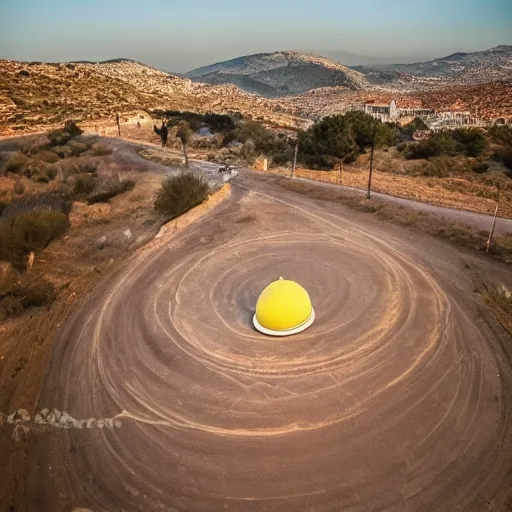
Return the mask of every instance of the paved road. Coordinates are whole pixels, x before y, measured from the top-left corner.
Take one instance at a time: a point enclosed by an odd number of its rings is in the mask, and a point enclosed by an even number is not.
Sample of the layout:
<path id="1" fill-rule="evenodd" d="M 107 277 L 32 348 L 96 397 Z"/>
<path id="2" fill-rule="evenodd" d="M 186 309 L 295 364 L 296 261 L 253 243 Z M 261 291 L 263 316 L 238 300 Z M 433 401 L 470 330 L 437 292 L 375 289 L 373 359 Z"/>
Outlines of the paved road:
<path id="1" fill-rule="evenodd" d="M 43 431 L 32 438 L 27 510 L 67 511 L 84 506 L 94 511 L 381 511 L 503 511 L 512 486 L 512 377 L 509 339 L 491 319 L 474 290 L 476 276 L 512 283 L 509 268 L 478 256 L 468 255 L 438 241 L 409 232 L 336 205 L 293 194 L 251 173 L 241 173 L 233 182 L 233 195 L 204 219 L 162 246 L 141 252 L 91 294 L 59 334 L 39 406 L 65 410 L 75 418 L 89 419 L 88 427 Z M 318 319 L 309 331 L 286 339 L 271 339 L 254 331 L 250 322 L 259 292 L 278 276 L 296 280 L 309 290 Z"/>

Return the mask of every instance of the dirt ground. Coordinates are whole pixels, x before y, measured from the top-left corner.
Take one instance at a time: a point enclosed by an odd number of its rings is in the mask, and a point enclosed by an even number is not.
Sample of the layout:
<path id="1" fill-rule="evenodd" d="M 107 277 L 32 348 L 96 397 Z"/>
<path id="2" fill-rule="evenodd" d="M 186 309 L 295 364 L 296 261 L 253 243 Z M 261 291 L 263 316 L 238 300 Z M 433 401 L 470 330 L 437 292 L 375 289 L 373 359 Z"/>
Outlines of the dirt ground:
<path id="1" fill-rule="evenodd" d="M 228 510 L 253 511 L 412 510 L 506 510 L 512 507 L 511 453 L 512 447 L 512 346 L 510 337 L 490 313 L 475 288 L 484 283 L 512 285 L 509 267 L 320 199 L 296 194 L 251 173 L 241 173 L 233 182 L 233 194 L 208 215 L 173 238 L 134 256 L 106 276 L 59 329 L 41 393 L 20 423 L 18 443 L 12 440 L 12 428 L 1 428 L 4 443 L 27 472 L 27 479 L 19 482 L 12 503 L 16 511 L 69 511 L 82 506 L 91 510 Z M 279 341 L 254 332 L 250 321 L 259 292 L 279 275 L 298 281 L 308 290 L 318 318 L 313 326 L 302 334 Z M 24 401 L 8 403 L 14 412 Z M 66 291 L 68 301 L 75 288 Z"/>
<path id="2" fill-rule="evenodd" d="M 124 178 L 133 178 L 137 184 L 133 190 L 117 196 L 107 203 L 89 204 L 75 201 L 70 216 L 70 228 L 64 237 L 54 242 L 41 253 L 37 255 L 30 276 L 36 281 L 40 276 L 51 282 L 57 290 L 57 299 L 50 307 L 33 309 L 19 317 L 12 318 L 0 324 L 0 373 L 1 379 L 0 412 L 13 411 L 20 408 L 33 411 L 36 405 L 56 334 L 62 326 L 64 321 L 76 308 L 90 291 L 116 269 L 118 265 L 157 234 L 164 220 L 154 211 L 153 204 L 164 173 L 171 171 L 165 168 L 154 168 L 142 159 L 136 164 L 107 156 L 108 165 L 103 165 L 99 172 L 121 173 Z M 12 434 L 0 427 L 0 460 L 4 461 L 5 471 L 0 479 L 0 510 L 17 495 L 20 475 L 26 470 L 25 447 L 12 443 Z M 52 189 L 58 183 L 52 182 L 48 185 L 22 178 L 26 194 Z M 0 192 L 4 191 L 3 198 L 11 194 L 13 183 L 19 178 L 11 176 L 0 177 Z M 12 149 L 12 141 L 0 143 L 0 149 Z M 0 416 L 0 425 L 6 422 L 5 416 Z"/>

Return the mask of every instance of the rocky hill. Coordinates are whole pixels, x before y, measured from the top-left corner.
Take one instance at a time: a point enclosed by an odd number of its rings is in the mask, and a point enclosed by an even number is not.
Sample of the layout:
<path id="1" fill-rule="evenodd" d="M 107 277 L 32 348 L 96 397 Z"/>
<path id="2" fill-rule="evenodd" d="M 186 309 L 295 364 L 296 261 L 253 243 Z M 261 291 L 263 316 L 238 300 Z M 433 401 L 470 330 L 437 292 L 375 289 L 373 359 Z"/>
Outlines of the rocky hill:
<path id="1" fill-rule="evenodd" d="M 319 56 L 302 54 L 295 52 L 276 52 L 272 53 L 246 56 L 196 69 L 186 74 L 194 81 L 212 84 L 233 84 L 245 91 L 268 97 L 278 97 L 293 94 L 300 94 L 319 87 L 336 86 L 342 86 L 352 90 L 366 89 L 369 85 L 363 74 L 337 63 Z"/>
<path id="2" fill-rule="evenodd" d="M 361 66 L 353 68 L 363 73 L 372 84 L 380 84 L 399 81 L 403 79 L 414 82 L 419 86 L 423 80 L 425 86 L 429 83 L 437 86 L 441 84 L 475 84 L 499 81 L 512 81 L 512 46 L 502 45 L 484 51 L 469 53 L 455 53 L 449 56 L 429 61 L 410 64 Z"/>
<path id="3" fill-rule="evenodd" d="M 10 61 L 0 61 L 0 132 L 5 134 L 48 125 L 58 124 L 70 117 L 83 123 L 114 117 L 117 112 L 121 113 L 137 110 L 189 110 L 195 112 L 240 113 L 246 118 L 287 127 L 301 126 L 301 120 L 294 117 L 292 107 L 287 107 L 273 100 L 250 95 L 231 85 L 215 86 L 193 82 L 126 59 L 117 59 L 102 63 L 71 63 L 59 64 L 25 63 Z"/>
<path id="4" fill-rule="evenodd" d="M 337 87 L 317 89 L 301 95 L 286 97 L 279 101 L 285 105 L 287 110 L 293 111 L 297 116 L 315 119 L 320 117 L 342 113 L 353 107 L 362 105 L 368 101 L 385 104 L 389 104 L 391 100 L 395 100 L 398 108 L 428 108 L 438 111 L 447 111 L 454 110 L 471 112 L 473 116 L 490 122 L 502 117 L 506 119 L 512 119 L 512 83 L 495 82 L 490 83 L 471 85 L 449 85 L 431 90 L 403 91 L 376 87 L 372 89 L 361 91 L 350 91 L 341 87 Z"/>

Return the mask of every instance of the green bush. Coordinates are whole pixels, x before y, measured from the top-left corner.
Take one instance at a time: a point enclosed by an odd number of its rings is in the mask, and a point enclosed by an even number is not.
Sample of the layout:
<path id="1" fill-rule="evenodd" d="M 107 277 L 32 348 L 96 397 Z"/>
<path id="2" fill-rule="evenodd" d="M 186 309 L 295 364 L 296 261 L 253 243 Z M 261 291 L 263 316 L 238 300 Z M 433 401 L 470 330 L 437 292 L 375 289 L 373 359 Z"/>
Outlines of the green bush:
<path id="1" fill-rule="evenodd" d="M 51 144 L 55 146 L 59 146 L 65 144 L 72 138 L 82 134 L 83 132 L 78 126 L 75 121 L 71 120 L 67 120 L 64 125 L 62 129 L 58 129 L 50 130 L 47 134 Z"/>
<path id="2" fill-rule="evenodd" d="M 470 157 L 477 157 L 486 152 L 488 145 L 486 136 L 480 130 L 469 128 L 462 128 L 451 131 L 453 139 L 457 142 L 457 148 L 458 152 Z"/>
<path id="3" fill-rule="evenodd" d="M 14 266 L 25 266 L 25 259 L 27 254 L 32 251 L 37 251 L 42 249 L 47 246 L 50 242 L 63 234 L 67 229 L 69 225 L 68 217 L 63 213 L 54 211 L 42 210 L 21 213 L 0 221 L 0 260 L 11 262 Z"/>
<path id="4" fill-rule="evenodd" d="M 208 197 L 209 189 L 209 185 L 202 176 L 188 172 L 176 175 L 167 177 L 163 182 L 154 205 L 157 211 L 171 218 L 174 218 L 188 211 L 201 203 Z"/>
<path id="5" fill-rule="evenodd" d="M 451 156 L 457 154 L 457 146 L 452 136 L 447 132 L 436 132 L 428 140 L 422 141 L 415 144 L 410 144 L 406 156 L 409 159 L 417 159 L 434 157 L 439 156 Z"/>
<path id="6" fill-rule="evenodd" d="M 446 177 L 450 175 L 451 167 L 444 157 L 434 157 L 425 162 L 415 166 L 414 168 L 410 169 L 409 174 L 426 176 L 427 177 Z"/>
<path id="7" fill-rule="evenodd" d="M 494 142 L 506 146 L 512 146 L 512 125 L 493 125 L 492 127 L 488 128 L 488 132 Z"/>
<path id="8" fill-rule="evenodd" d="M 343 115 L 338 115 L 326 117 L 319 121 L 312 127 L 306 131 L 299 131 L 300 152 L 299 156 L 307 164 L 319 167 L 329 167 L 330 157 L 346 162 L 352 162 L 371 145 L 374 137 L 376 147 L 394 145 L 398 139 L 398 133 L 395 127 L 386 125 L 366 114 L 358 111 L 353 111 Z"/>
<path id="9" fill-rule="evenodd" d="M 505 167 L 510 171 L 512 171 L 512 148 L 501 148 L 497 150 L 496 150 L 494 155 L 497 160 L 502 162 Z"/>
<path id="10" fill-rule="evenodd" d="M 119 182 L 112 181 L 106 182 L 103 184 L 95 191 L 88 196 L 87 201 L 90 204 L 98 203 L 103 202 L 108 202 L 112 198 L 119 194 L 133 189 L 135 185 L 135 181 L 130 179 L 126 179 Z"/>

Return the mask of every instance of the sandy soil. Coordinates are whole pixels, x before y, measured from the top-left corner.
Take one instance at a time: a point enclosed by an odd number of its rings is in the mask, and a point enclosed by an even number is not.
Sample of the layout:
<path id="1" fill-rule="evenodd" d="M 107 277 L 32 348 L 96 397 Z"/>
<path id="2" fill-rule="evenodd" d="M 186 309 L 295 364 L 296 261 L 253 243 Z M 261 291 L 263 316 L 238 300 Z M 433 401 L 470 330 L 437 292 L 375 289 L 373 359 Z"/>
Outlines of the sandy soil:
<path id="1" fill-rule="evenodd" d="M 300 196 L 265 182 L 253 173 L 241 173 L 234 183 L 232 196 L 192 227 L 129 260 L 96 288 L 59 332 L 38 404 L 25 422 L 17 444 L 25 447 L 29 476 L 15 500 L 16 510 L 70 511 L 75 507 L 103 510 L 279 511 L 390 510 L 404 511 L 505 510 L 511 506 L 512 378 L 510 338 L 489 313 L 474 287 L 485 280 L 512 285 L 510 268 L 331 203 Z M 254 332 L 250 321 L 259 292 L 279 275 L 299 281 L 309 291 L 318 319 L 309 331 L 282 341 Z"/>

